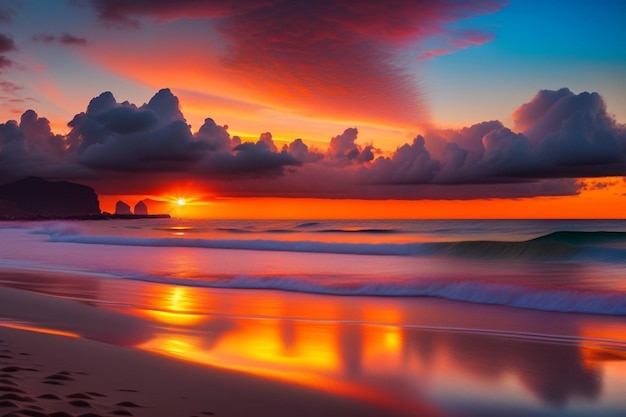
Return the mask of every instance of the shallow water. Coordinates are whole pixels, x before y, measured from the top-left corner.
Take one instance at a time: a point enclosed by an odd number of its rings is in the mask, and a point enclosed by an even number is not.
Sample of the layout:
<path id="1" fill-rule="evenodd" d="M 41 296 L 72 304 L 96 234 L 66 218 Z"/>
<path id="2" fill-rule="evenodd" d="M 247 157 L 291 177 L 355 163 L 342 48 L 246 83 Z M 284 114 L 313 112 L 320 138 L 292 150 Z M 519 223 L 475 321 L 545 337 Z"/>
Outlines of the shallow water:
<path id="1" fill-rule="evenodd" d="M 395 411 L 414 415 L 477 416 L 521 415 L 552 416 L 620 416 L 626 414 L 626 360 L 625 269 L 621 236 L 597 239 L 597 234 L 574 235 L 576 242 L 556 242 L 568 249 L 555 254 L 510 247 L 558 231 L 625 231 L 625 222 L 215 222 L 84 222 L 11 225 L 0 230 L 0 284 L 50 294 L 144 318 L 149 329 L 142 340 L 120 337 L 114 340 L 133 340 L 132 346 L 205 365 L 221 367 L 371 401 Z M 402 246 L 436 248 L 444 241 L 446 253 L 425 252 L 378 254 Z M 352 252 L 310 251 L 312 244 L 347 244 Z M 211 243 L 233 241 L 245 249 L 210 248 Z M 497 248 L 475 251 L 474 240 L 488 241 Z M 38 326 L 63 326 L 42 316 Z M 288 250 L 271 250 L 276 243 L 289 242 Z M 362 250 L 375 248 L 377 254 L 365 255 Z M 452 250 L 468 244 L 473 250 Z"/>
<path id="2" fill-rule="evenodd" d="M 435 297 L 461 301 L 555 311 L 626 316 L 626 221 L 311 221 L 307 222 L 247 221 L 187 221 L 162 219 L 153 220 L 5 224 L 0 230 L 1 246 L 0 264 L 39 265 L 115 275 L 121 278 L 199 287 L 265 289 L 336 295 L 410 296 Z"/>

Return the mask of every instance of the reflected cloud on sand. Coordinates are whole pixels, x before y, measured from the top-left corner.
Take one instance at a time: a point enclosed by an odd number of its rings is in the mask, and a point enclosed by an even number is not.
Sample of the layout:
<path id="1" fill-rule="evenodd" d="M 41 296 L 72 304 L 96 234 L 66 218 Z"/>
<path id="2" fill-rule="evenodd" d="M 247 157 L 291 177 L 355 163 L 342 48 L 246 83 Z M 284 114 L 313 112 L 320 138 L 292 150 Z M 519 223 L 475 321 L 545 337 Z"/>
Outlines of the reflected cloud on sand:
<path id="1" fill-rule="evenodd" d="M 494 395 L 529 400 L 543 406 L 562 408 L 581 401 L 593 403 L 601 397 L 603 389 L 602 370 L 608 360 L 626 360 L 623 354 L 606 354 L 607 346 L 590 343 L 567 343 L 471 332 L 406 325 L 406 312 L 387 303 L 369 299 L 298 296 L 296 303 L 283 293 L 264 291 L 244 291 L 235 295 L 228 291 L 199 291 L 187 288 L 155 286 L 151 299 L 165 315 L 154 315 L 155 310 L 135 309 L 134 314 L 147 315 L 162 324 L 155 338 L 138 347 L 144 349 L 200 363 L 304 385 L 412 411 L 429 412 L 438 408 L 433 393 L 448 389 L 453 392 L 461 380 L 488 398 Z M 171 320 L 171 315 L 183 317 L 177 321 Z"/>

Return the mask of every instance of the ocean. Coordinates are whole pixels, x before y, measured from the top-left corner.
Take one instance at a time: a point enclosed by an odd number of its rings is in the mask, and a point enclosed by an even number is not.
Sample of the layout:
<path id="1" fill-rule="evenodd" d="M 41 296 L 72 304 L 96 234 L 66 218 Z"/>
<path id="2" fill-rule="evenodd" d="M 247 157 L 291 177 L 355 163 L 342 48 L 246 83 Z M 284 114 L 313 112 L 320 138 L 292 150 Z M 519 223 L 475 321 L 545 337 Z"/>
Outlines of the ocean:
<path id="1" fill-rule="evenodd" d="M 626 316 L 626 221 L 504 220 L 460 221 L 455 220 L 403 221 L 242 221 L 157 219 L 153 220 L 27 223 L 3 226 L 2 264 L 62 268 L 107 274 L 120 278 L 198 287 L 278 290 L 333 295 L 358 295 L 400 297 L 434 297 L 474 303 L 493 304 L 541 310 Z"/>
<path id="2" fill-rule="evenodd" d="M 140 316 L 152 323 L 153 335 L 132 346 L 213 366 L 279 379 L 387 403 L 404 411 L 433 409 L 442 415 L 484 416 L 493 415 L 626 415 L 626 366 L 626 220 L 210 220 L 144 219 L 138 220 L 19 222 L 0 223 L 0 284 L 71 299 Z"/>

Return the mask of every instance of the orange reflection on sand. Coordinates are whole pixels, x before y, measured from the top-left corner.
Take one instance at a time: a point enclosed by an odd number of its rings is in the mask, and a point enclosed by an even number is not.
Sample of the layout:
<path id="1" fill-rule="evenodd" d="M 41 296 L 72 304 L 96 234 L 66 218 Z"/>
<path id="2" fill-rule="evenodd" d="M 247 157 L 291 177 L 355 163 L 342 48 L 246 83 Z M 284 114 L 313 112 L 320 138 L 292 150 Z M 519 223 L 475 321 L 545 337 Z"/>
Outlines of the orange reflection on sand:
<path id="1" fill-rule="evenodd" d="M 136 309 L 132 312 L 168 325 L 160 328 L 152 339 L 136 347 L 141 349 L 201 364 L 242 372 L 260 377 L 279 380 L 378 404 L 393 409 L 407 409 L 408 405 L 387 392 L 372 388 L 353 373 L 372 372 L 377 375 L 388 373 L 390 363 L 395 370 L 401 367 L 403 359 L 403 338 L 402 329 L 389 323 L 399 320 L 399 313 L 386 308 L 376 314 L 376 308 L 365 308 L 357 314 L 374 322 L 384 320 L 385 325 L 374 324 L 365 326 L 346 323 L 345 318 L 355 313 L 350 306 L 330 305 L 306 302 L 293 302 L 279 293 L 240 292 L 234 297 L 228 291 L 217 296 L 190 288 L 154 286 L 149 303 L 154 309 Z M 196 313 L 201 303 L 203 311 L 215 311 L 219 313 L 202 316 Z M 187 317 L 195 315 L 199 316 L 197 322 Z M 202 331 L 195 334 L 194 327 Z M 416 402 L 409 407 L 416 407 Z"/>
<path id="2" fill-rule="evenodd" d="M 172 312 L 153 310 L 141 309 L 139 315 L 144 315 L 158 322 L 179 326 L 190 326 L 198 324 L 205 320 L 207 316 L 200 314 L 196 314 Z"/>
<path id="3" fill-rule="evenodd" d="M 32 325 L 19 323 L 14 323 L 0 322 L 0 326 L 13 329 L 22 330 L 46 334 L 68 337 L 75 338 L 80 338 L 81 336 L 75 333 L 52 329 L 40 327 Z"/>
<path id="4" fill-rule="evenodd" d="M 346 361 L 345 355 L 355 355 L 357 360 L 362 360 L 358 352 L 342 352 L 341 344 L 339 340 L 340 326 L 336 324 L 318 326 L 314 323 L 306 322 L 284 322 L 280 320 L 252 320 L 239 321 L 235 329 L 219 336 L 213 341 L 198 337 L 171 333 L 162 333 L 137 348 L 193 362 L 300 385 L 377 404 L 391 409 L 406 410 L 409 406 L 382 392 L 352 380 L 345 375 Z M 383 347 L 386 344 L 375 341 L 376 346 Z M 424 415 L 429 415 L 430 411 L 425 411 Z M 398 351 L 396 345 L 393 350 Z"/>
<path id="5" fill-rule="evenodd" d="M 613 324 L 610 328 L 584 327 L 581 332 L 582 340 L 580 349 L 581 349 L 585 367 L 589 369 L 597 368 L 603 363 L 611 361 L 626 361 L 626 325 Z"/>
<path id="6" fill-rule="evenodd" d="M 200 300 L 196 297 L 194 297 L 197 293 L 185 287 L 165 286 L 150 286 L 151 292 L 146 296 L 148 308 L 139 308 L 130 310 L 130 312 L 139 316 L 145 317 L 157 322 L 177 326 L 192 326 L 200 324 L 207 318 L 205 314 L 198 313 Z"/>

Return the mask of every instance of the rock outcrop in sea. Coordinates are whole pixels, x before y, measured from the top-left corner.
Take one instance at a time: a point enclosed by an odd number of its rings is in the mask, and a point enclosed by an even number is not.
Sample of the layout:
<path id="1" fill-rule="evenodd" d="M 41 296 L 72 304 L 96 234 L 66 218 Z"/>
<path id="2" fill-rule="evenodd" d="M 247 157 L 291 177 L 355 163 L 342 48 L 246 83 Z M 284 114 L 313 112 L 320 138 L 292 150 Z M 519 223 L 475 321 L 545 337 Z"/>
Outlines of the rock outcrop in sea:
<path id="1" fill-rule="evenodd" d="M 147 206 L 144 201 L 139 201 L 135 206 L 133 211 L 135 215 L 140 215 L 144 216 L 148 215 L 148 210 Z"/>
<path id="2" fill-rule="evenodd" d="M 124 202 L 120 200 L 116 203 L 115 214 L 118 215 L 128 215 L 132 214 L 131 210 L 129 205 Z"/>

